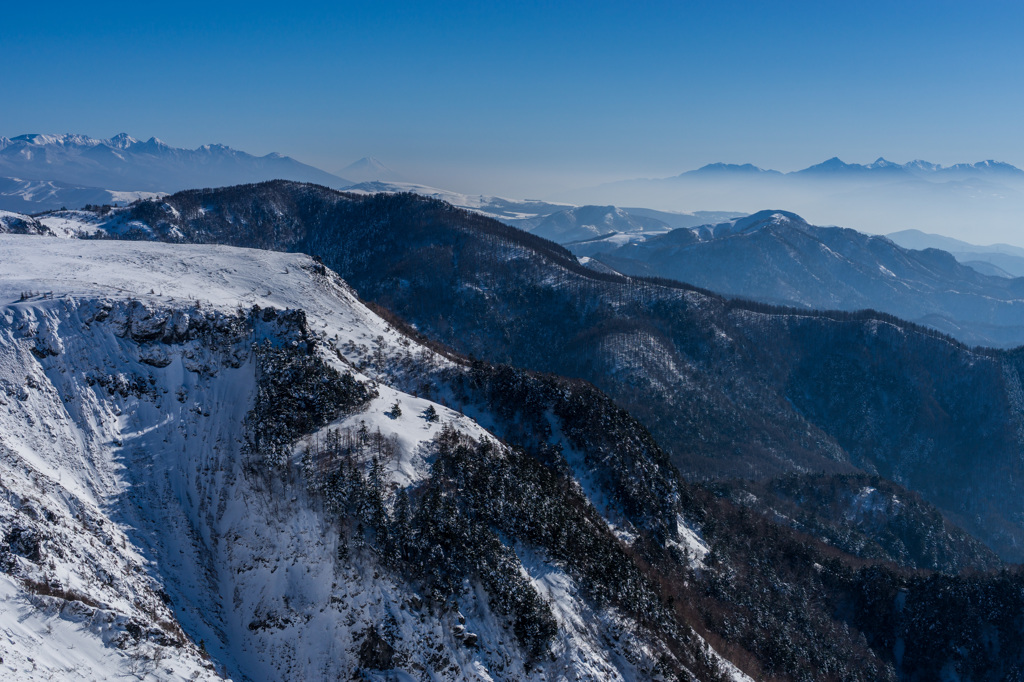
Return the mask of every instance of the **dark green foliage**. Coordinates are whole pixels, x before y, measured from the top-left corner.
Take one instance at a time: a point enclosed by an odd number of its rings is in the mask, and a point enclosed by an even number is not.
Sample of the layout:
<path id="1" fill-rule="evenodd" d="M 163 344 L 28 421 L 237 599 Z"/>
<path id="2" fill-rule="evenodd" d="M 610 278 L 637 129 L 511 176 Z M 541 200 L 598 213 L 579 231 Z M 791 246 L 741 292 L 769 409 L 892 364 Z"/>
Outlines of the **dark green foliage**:
<path id="1" fill-rule="evenodd" d="M 748 671 L 760 671 L 755 677 L 797 680 L 925 680 L 945 678 L 944 668 L 957 671 L 961 679 L 988 680 L 1014 679 L 1024 662 L 1024 643 L 1018 634 L 1024 622 L 1024 576 L 1017 570 L 986 574 L 966 573 L 956 576 L 901 570 L 889 564 L 864 564 L 828 546 L 772 522 L 760 514 L 695 489 L 688 500 L 691 516 L 702 520 L 704 535 L 712 550 L 690 589 L 669 580 L 663 584 L 663 594 L 673 594 L 680 614 L 696 612 L 706 628 L 725 643 L 722 649 L 737 645 L 754 656 Z M 671 573 L 665 563 L 658 564 L 662 576 Z"/>
<path id="2" fill-rule="evenodd" d="M 878 571 L 865 570 L 858 573 L 853 584 L 853 593 L 863 595 L 856 603 L 856 625 L 866 633 L 878 649 L 891 651 L 893 661 L 902 678 L 911 682 L 942 679 L 1013 680 L 1024 679 L 1024 639 L 1020 636 L 1024 621 L 1024 578 L 1019 569 L 965 579 L 937 574 L 910 577 L 898 582 L 880 575 Z"/>
<path id="3" fill-rule="evenodd" d="M 351 373 L 340 373 L 309 351 L 291 346 L 275 346 L 268 339 L 254 347 L 257 364 L 257 391 L 253 406 L 246 419 L 250 436 L 247 445 L 249 452 L 258 453 L 270 466 L 282 466 L 293 444 L 300 436 L 310 433 L 345 412 L 350 411 L 368 402 L 373 395 L 370 389 L 355 379 Z"/>
<path id="4" fill-rule="evenodd" d="M 463 441 L 455 432 L 446 429 L 438 439 L 434 474 L 412 498 L 405 489 L 397 492 L 391 516 L 386 511 L 382 472 L 375 451 L 386 457 L 394 456 L 393 445 L 378 433 L 333 431 L 305 458 L 309 486 L 325 500 L 327 508 L 340 520 L 345 534 L 355 529 L 357 536 L 370 535 L 387 563 L 420 584 L 439 607 L 460 596 L 465 578 L 480 580 L 490 596 L 493 609 L 508 617 L 515 636 L 532 656 L 542 655 L 557 629 L 551 612 L 519 570 L 519 563 L 514 553 L 499 540 L 493 520 L 486 512 L 488 491 L 478 487 L 486 484 L 483 468 L 496 464 L 493 444 Z M 471 473 L 464 467 L 471 463 L 477 464 Z M 372 456 L 368 470 L 363 463 Z"/>
<path id="5" fill-rule="evenodd" d="M 650 436 L 630 415 L 589 384 L 526 371 L 503 365 L 494 367 L 477 361 L 468 374 L 455 372 L 448 378 L 464 401 L 478 404 L 497 419 L 496 432 L 507 442 L 518 445 L 561 476 L 586 475 L 621 506 L 620 512 L 635 526 L 650 531 L 659 543 L 673 536 L 680 495 L 678 474 L 667 457 Z M 572 449 L 572 462 L 567 461 L 561 449 L 561 436 Z M 552 427 L 559 429 L 561 435 L 556 438 Z"/>
<path id="6" fill-rule="evenodd" d="M 522 574 L 515 548 L 535 553 L 565 568 L 596 607 L 612 605 L 665 637 L 680 651 L 686 651 L 686 627 L 674 622 L 652 585 L 593 508 L 563 474 L 544 465 L 530 454 L 487 441 L 475 442 L 446 426 L 437 438 L 431 477 L 411 491 L 397 490 L 390 515 L 384 511 L 385 492 L 375 483 L 373 452 L 379 449 L 378 436 L 357 431 L 331 432 L 306 457 L 307 481 L 340 522 L 343 536 L 352 534 L 357 543 L 370 538 L 386 563 L 416 583 L 438 608 L 461 597 L 467 579 L 480 582 L 490 597 L 492 609 L 506 617 L 515 636 L 530 656 L 542 656 L 558 629 L 549 608 Z M 689 656 L 689 665 L 701 667 L 698 657 Z"/>
<path id="7" fill-rule="evenodd" d="M 43 559 L 43 539 L 38 532 L 31 528 L 25 528 L 14 526 L 8 530 L 3 539 L 3 545 L 0 545 L 0 550 L 15 555 L 21 556 L 34 563 L 40 563 Z"/>
<path id="8" fill-rule="evenodd" d="M 993 570 L 1002 564 L 993 552 L 959 528 L 945 520 L 936 508 L 923 500 L 920 496 L 878 476 L 860 475 L 794 475 L 757 483 L 740 481 L 721 487 L 733 501 L 750 507 L 771 518 L 775 518 L 857 557 L 890 561 L 905 567 L 957 573 L 964 569 Z"/>

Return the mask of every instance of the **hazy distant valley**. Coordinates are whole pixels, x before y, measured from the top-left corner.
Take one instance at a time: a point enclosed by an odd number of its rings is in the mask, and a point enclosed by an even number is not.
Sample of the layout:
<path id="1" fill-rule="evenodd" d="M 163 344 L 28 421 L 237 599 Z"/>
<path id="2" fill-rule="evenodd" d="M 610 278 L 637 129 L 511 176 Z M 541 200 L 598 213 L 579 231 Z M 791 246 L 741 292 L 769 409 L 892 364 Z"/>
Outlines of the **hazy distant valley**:
<path id="1" fill-rule="evenodd" d="M 748 165 L 713 164 L 669 178 L 629 180 L 563 193 L 558 198 L 575 203 L 593 203 L 641 206 L 664 210 L 677 210 L 699 204 L 701 208 L 723 208 L 750 213 L 770 207 L 794 211 L 813 224 L 837 225 L 875 234 L 915 229 L 930 233 L 961 234 L 966 230 L 983 242 L 1012 242 L 1020 227 L 1020 216 L 1024 214 L 1024 171 L 1005 163 L 990 161 L 957 164 L 946 167 L 920 160 L 898 165 L 881 158 L 869 165 L 848 164 L 837 158 L 787 174 Z"/>

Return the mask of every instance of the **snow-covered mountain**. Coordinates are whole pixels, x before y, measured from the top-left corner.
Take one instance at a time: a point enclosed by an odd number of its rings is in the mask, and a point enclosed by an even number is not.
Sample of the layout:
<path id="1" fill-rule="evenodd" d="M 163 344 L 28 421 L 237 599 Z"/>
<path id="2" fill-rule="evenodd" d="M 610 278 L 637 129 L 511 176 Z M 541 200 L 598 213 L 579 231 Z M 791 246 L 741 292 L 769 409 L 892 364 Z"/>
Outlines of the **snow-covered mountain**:
<path id="1" fill-rule="evenodd" d="M 560 407 L 544 417 L 559 451 L 553 472 L 506 446 L 489 431 L 522 421 L 475 399 L 467 368 L 420 345 L 364 307 L 340 279 L 307 256 L 239 249 L 0 235 L 0 489 L 0 632 L 7 634 L 0 668 L 9 679 L 102 679 L 132 674 L 160 679 L 352 679 L 510 680 L 687 678 L 748 680 L 680 622 L 675 624 L 616 537 L 636 538 L 647 533 L 636 506 L 623 506 L 606 456 L 599 470 L 590 437 L 562 437 L 580 428 Z M 672 518 L 666 540 L 699 558 L 708 550 L 683 517 L 669 476 L 654 484 L 671 486 L 657 503 Z M 550 395 L 558 402 L 580 391 L 567 384 Z"/>
<path id="2" fill-rule="evenodd" d="M 529 199 L 523 200 L 487 195 L 470 195 L 414 183 L 373 181 L 361 183 L 345 188 L 346 192 L 357 194 L 400 193 L 407 192 L 442 201 L 528 230 L 533 225 L 552 213 L 574 208 L 571 204 L 557 203 Z"/>
<path id="3" fill-rule="evenodd" d="M 311 182 L 336 187 L 353 184 L 347 180 L 275 153 L 259 157 L 218 144 L 205 145 L 193 150 L 172 147 L 155 138 L 141 141 L 123 133 L 106 140 L 71 134 L 57 135 L 28 134 L 10 138 L 0 137 L 0 176 L 49 183 L 122 192 L 171 192 L 196 186 L 220 186 L 281 178 Z M 75 209 L 86 203 L 110 203 L 97 198 L 79 203 L 68 201 L 61 204 Z M 0 203 L 0 208 L 19 211 L 20 205 Z M 54 208 L 52 200 L 47 200 L 37 210 Z"/>
<path id="4" fill-rule="evenodd" d="M 256 186 L 187 192 L 100 215 L 94 212 L 49 215 L 45 221 L 51 230 L 93 232 L 114 237 L 241 245 L 311 253 L 342 273 L 367 298 L 387 306 L 439 340 L 473 356 L 589 379 L 627 407 L 648 426 L 682 471 L 702 477 L 760 477 L 792 471 L 832 471 L 850 458 L 869 471 L 889 472 L 956 517 L 967 528 L 1013 558 L 1024 532 L 1004 517 L 1017 502 L 1002 476 L 990 479 L 993 467 L 959 468 L 968 448 L 985 441 L 984 452 L 999 461 L 1016 456 L 1016 392 L 994 365 L 1017 362 L 1013 354 L 987 350 L 974 353 L 930 331 L 877 312 L 822 313 L 725 300 L 688 285 L 648 281 L 582 267 L 568 250 L 490 219 L 412 194 L 353 195 L 295 183 L 275 182 Z M 884 363 L 859 364 L 863 356 L 839 352 L 840 346 L 856 347 L 865 335 L 891 349 L 885 357 L 905 368 L 909 357 L 922 364 L 897 388 L 881 381 Z M 925 402 L 950 405 L 920 422 L 899 410 L 874 413 L 874 401 L 827 407 L 863 391 L 878 392 L 878 404 L 914 405 L 920 391 Z M 797 218 L 773 213 L 725 225 L 736 240 L 772 234 Z M 958 510 L 967 476 L 981 476 L 972 489 L 986 488 L 979 513 L 963 517 Z M 837 363 L 858 388 L 836 393 L 812 377 Z M 966 371 L 998 398 L 996 405 L 965 398 L 958 387 Z M 972 315 L 984 314 L 992 301 L 967 292 Z M 932 418 L 951 432 L 971 432 L 969 439 L 937 437 L 933 431 Z M 876 246 L 900 252 L 885 239 L 859 245 L 855 261 Z M 935 251 L 936 264 L 973 272 Z M 940 460 L 960 473 L 936 481 Z M 875 435 L 869 448 L 861 437 L 867 427 Z M 933 362 L 944 352 L 953 353 L 957 361 Z M 823 243 L 795 235 L 823 252 Z M 924 283 L 941 284 L 940 272 Z"/>
<path id="5" fill-rule="evenodd" d="M 469 195 L 412 183 L 392 182 L 365 182 L 344 189 L 355 194 L 367 194 L 408 192 L 442 201 L 500 221 L 559 243 L 568 243 L 616 233 L 621 241 L 642 240 L 649 234 L 657 234 L 671 228 L 696 226 L 746 215 L 738 212 L 704 211 L 687 212 L 663 211 L 639 207 L 624 208 L 613 206 L 578 206 L 527 199 L 523 200 L 485 195 Z"/>
<path id="6" fill-rule="evenodd" d="M 616 233 L 639 234 L 657 234 L 667 232 L 672 228 L 656 218 L 632 215 L 624 209 L 613 206 L 584 206 L 557 212 L 547 216 L 530 231 L 539 236 L 561 243 L 584 240 Z"/>
<path id="7" fill-rule="evenodd" d="M 930 326 L 971 344 L 1006 347 L 1024 344 L 1024 280 L 999 276 L 989 276 L 937 249 L 918 250 L 906 249 L 884 237 L 866 235 L 850 229 L 812 226 L 794 213 L 783 211 L 762 211 L 746 217 L 714 225 L 672 231 L 643 241 L 621 244 L 612 238 L 568 246 L 578 255 L 590 257 L 621 273 L 671 278 L 730 296 L 804 308 L 847 310 L 874 309 Z"/>
<path id="8" fill-rule="evenodd" d="M 119 191 L 73 185 L 54 181 L 25 179 L 0 177 L 0 209 L 20 213 L 33 213 L 64 208 L 80 208 L 87 205 L 123 205 L 139 199 L 153 198 L 163 196 L 161 192 Z"/>

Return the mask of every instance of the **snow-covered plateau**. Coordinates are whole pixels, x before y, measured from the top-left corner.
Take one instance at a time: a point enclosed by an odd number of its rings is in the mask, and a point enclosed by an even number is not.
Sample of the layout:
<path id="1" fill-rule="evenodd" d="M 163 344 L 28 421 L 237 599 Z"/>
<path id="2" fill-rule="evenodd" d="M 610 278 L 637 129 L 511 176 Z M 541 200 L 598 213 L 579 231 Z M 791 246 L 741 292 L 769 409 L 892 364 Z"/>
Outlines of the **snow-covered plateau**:
<path id="1" fill-rule="evenodd" d="M 404 335 L 362 304 L 343 281 L 308 256 L 214 246 L 192 246 L 0 234 L 0 679 L 322 680 L 351 679 L 438 680 L 653 680 L 668 654 L 631 617 L 583 597 L 565 567 L 541 550 L 508 542 L 519 572 L 553 613 L 558 631 L 543 658 L 531 657 L 518 645 L 507 615 L 496 611 L 483 585 L 467 579 L 455 608 L 435 608 L 408 577 L 388 567 L 372 544 L 345 545 L 336 520 L 302 480 L 311 448 L 338 433 L 378 433 L 376 443 L 388 443 L 383 461 L 357 463 L 383 469 L 390 515 L 400 494 L 432 476 L 434 445 L 442 431 L 469 442 L 495 441 L 498 458 L 506 448 L 438 391 L 427 401 L 397 375 L 380 370 L 404 361 L 440 367 L 452 362 Z M 285 462 L 275 475 L 261 475 L 252 461 L 252 414 L 263 393 L 259 348 L 305 349 L 326 367 L 367 387 L 368 399 L 285 445 Z M 723 662 L 724 674 L 735 679 L 750 679 Z M 721 660 L 708 646 L 702 646 L 710 666 Z M 688 529 L 684 542 L 706 551 Z"/>

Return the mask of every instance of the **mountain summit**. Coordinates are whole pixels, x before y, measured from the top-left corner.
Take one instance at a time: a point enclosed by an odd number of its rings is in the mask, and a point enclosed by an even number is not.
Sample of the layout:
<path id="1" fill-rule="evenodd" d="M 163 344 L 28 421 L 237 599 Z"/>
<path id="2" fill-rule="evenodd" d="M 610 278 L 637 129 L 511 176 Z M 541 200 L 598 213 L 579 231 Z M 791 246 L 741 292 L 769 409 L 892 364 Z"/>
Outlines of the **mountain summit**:
<path id="1" fill-rule="evenodd" d="M 376 158 L 367 156 L 360 159 L 339 170 L 337 175 L 350 179 L 356 183 L 379 181 L 384 182 L 408 182 L 403 176 L 386 166 Z"/>

